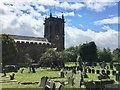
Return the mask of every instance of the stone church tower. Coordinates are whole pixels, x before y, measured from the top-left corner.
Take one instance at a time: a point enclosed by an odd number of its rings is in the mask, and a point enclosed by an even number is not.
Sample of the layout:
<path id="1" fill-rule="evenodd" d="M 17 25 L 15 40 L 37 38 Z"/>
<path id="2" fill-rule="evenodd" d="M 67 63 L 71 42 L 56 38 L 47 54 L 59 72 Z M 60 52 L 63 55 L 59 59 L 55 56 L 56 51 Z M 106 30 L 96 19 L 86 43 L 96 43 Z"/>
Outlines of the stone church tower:
<path id="1" fill-rule="evenodd" d="M 55 46 L 57 49 L 57 51 L 61 51 L 64 50 L 64 22 L 65 24 L 64 20 L 64 16 L 62 14 L 62 18 L 54 17 L 52 15 L 51 13 L 49 18 L 45 18 L 45 22 L 44 25 L 45 29 L 44 30 L 44 37 L 47 38 L 48 41 L 54 45 L 55 45 Z"/>

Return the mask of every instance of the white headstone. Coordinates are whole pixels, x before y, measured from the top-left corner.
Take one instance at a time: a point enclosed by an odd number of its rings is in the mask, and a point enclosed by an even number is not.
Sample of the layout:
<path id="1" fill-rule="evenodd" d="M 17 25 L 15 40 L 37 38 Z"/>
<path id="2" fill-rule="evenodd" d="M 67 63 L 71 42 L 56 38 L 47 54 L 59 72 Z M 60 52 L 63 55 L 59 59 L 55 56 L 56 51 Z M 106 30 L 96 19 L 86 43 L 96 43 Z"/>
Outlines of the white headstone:
<path id="1" fill-rule="evenodd" d="M 78 88 L 80 87 L 81 75 L 80 73 L 82 72 L 79 73 L 79 71 L 76 75 L 75 82 L 75 87 Z"/>

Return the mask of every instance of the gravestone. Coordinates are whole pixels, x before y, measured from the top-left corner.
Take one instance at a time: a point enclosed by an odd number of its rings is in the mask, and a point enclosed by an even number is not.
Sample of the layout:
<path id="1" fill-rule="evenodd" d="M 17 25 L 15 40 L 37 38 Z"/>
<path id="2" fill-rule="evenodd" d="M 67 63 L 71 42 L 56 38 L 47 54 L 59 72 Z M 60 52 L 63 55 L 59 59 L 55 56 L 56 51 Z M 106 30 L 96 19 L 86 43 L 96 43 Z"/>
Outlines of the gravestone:
<path id="1" fill-rule="evenodd" d="M 75 83 L 75 87 L 78 88 L 80 87 L 81 79 L 81 72 L 79 72 L 76 74 Z"/>
<path id="2" fill-rule="evenodd" d="M 110 75 L 110 71 L 108 70 L 105 72 L 109 75 Z"/>
<path id="3" fill-rule="evenodd" d="M 91 73 L 91 69 L 88 69 L 88 73 Z"/>
<path id="4" fill-rule="evenodd" d="M 112 75 L 116 75 L 116 71 L 112 71 Z"/>
<path id="5" fill-rule="evenodd" d="M 100 74 L 100 70 L 96 70 L 96 74 Z"/>
<path id="6" fill-rule="evenodd" d="M 114 64 L 110 63 L 110 69 L 113 70 L 113 65 Z"/>
<path id="7" fill-rule="evenodd" d="M 55 86 L 56 88 L 54 81 L 51 81 L 49 87 L 50 85 L 51 90 L 55 90 Z"/>
<path id="8" fill-rule="evenodd" d="M 48 85 L 46 85 L 45 88 L 45 90 L 51 90 L 51 87 Z"/>
<path id="9" fill-rule="evenodd" d="M 116 76 L 116 81 L 120 81 L 120 74 L 118 73 L 114 76 Z"/>
<path id="10" fill-rule="evenodd" d="M 67 78 L 71 77 L 72 79 L 73 75 L 70 71 L 69 74 L 68 72 L 66 76 Z"/>
<path id="11" fill-rule="evenodd" d="M 92 68 L 92 73 L 95 74 L 95 70 L 93 69 Z"/>
<path id="12" fill-rule="evenodd" d="M 110 77 L 108 76 L 109 75 L 104 72 L 106 71 L 102 71 L 102 75 L 101 73 L 98 77 L 99 80 L 106 79 L 110 79 Z"/>
<path id="13" fill-rule="evenodd" d="M 23 70 L 22 68 L 21 73 L 23 73 L 24 69 Z"/>
<path id="14" fill-rule="evenodd" d="M 64 78 L 64 72 L 62 70 L 60 73 L 60 77 L 63 78 Z"/>
<path id="15" fill-rule="evenodd" d="M 72 73 L 76 74 L 76 69 L 74 67 L 72 70 Z"/>
<path id="16" fill-rule="evenodd" d="M 102 74 L 105 73 L 105 70 L 102 70 Z"/>
<path id="17" fill-rule="evenodd" d="M 46 85 L 46 83 L 48 79 L 48 77 L 44 77 L 46 76 L 42 77 L 40 82 L 39 83 L 41 87 L 45 87 Z"/>
<path id="18" fill-rule="evenodd" d="M 87 73 L 87 69 L 85 69 L 85 73 Z"/>
<path id="19" fill-rule="evenodd" d="M 99 63 L 97 63 L 97 66 L 100 70 L 101 67 Z"/>
<path id="20" fill-rule="evenodd" d="M 10 80 L 14 80 L 15 73 L 14 75 L 14 72 L 11 76 L 10 74 Z"/>
<path id="21" fill-rule="evenodd" d="M 102 62 L 101 66 L 104 70 L 106 66 L 106 63 L 104 62 Z"/>
<path id="22" fill-rule="evenodd" d="M 1 77 L 5 77 L 6 75 L 6 71 L 7 70 L 3 69 L 3 74 L 5 74 Z"/>
<path id="23" fill-rule="evenodd" d="M 89 78 L 87 74 L 85 72 L 84 74 L 84 78 Z"/>
<path id="24" fill-rule="evenodd" d="M 68 84 L 73 86 L 74 82 L 74 78 L 70 77 L 68 79 Z"/>

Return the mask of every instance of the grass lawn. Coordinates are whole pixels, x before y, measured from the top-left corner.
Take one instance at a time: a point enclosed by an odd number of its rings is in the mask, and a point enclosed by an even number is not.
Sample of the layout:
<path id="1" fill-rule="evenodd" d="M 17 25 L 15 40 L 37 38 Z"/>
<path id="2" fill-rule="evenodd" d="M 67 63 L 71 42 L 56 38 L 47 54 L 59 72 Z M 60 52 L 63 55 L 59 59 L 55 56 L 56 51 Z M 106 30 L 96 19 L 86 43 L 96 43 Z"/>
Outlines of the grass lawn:
<path id="1" fill-rule="evenodd" d="M 39 69 L 41 68 L 36 69 L 36 73 L 31 73 L 33 72 L 29 73 L 28 71 L 28 67 L 27 69 L 26 67 L 23 73 L 20 73 L 20 69 L 16 74 L 15 72 L 15 80 L 17 80 L 17 82 L 10 82 L 0 83 L 1 85 L 2 83 L 2 88 L 41 88 L 38 84 L 22 85 L 18 84 L 18 82 L 39 82 L 41 78 L 41 77 L 46 76 L 50 77 L 52 80 L 52 77 L 54 81 L 58 81 L 59 80 L 60 81 L 65 80 L 63 81 L 67 80 L 65 76 L 65 78 L 60 78 L 59 75 L 60 77 L 59 73 L 60 71 L 53 70 L 47 69 Z M 87 80 L 98 80 L 97 76 L 99 75 L 97 74 L 93 74 L 87 73 L 89 77 L 89 78 L 84 79 Z M 9 75 L 12 73 L 7 73 L 8 78 L 4 77 L 0 79 L 1 80 L 9 80 Z M 76 88 L 74 86 L 66 85 L 65 88 Z M 114 76 L 110 76 L 111 80 L 112 79 L 116 78 Z M 74 76 L 75 78 L 75 75 Z"/>

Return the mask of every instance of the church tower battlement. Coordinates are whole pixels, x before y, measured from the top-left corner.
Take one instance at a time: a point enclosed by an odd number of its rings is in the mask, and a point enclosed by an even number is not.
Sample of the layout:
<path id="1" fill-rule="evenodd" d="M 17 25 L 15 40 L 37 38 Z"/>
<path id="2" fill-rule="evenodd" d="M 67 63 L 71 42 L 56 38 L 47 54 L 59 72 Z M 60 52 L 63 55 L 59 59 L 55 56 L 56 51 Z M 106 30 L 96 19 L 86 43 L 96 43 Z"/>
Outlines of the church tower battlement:
<path id="1" fill-rule="evenodd" d="M 44 29 L 44 37 L 47 38 L 48 41 L 54 45 L 56 46 L 54 47 L 56 47 L 58 51 L 60 51 L 64 50 L 64 26 L 65 20 L 64 22 L 64 17 L 62 14 L 62 18 L 54 17 L 53 17 L 51 13 L 50 16 L 51 17 L 45 18 Z"/>

